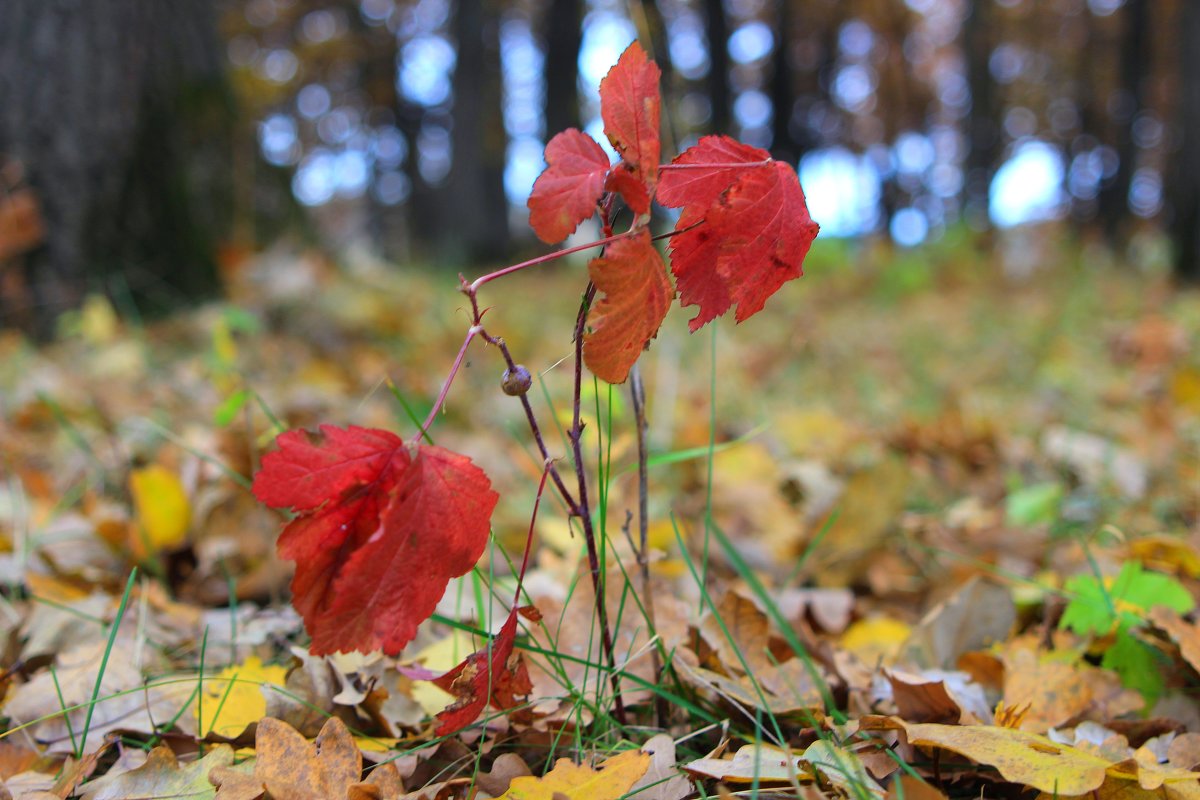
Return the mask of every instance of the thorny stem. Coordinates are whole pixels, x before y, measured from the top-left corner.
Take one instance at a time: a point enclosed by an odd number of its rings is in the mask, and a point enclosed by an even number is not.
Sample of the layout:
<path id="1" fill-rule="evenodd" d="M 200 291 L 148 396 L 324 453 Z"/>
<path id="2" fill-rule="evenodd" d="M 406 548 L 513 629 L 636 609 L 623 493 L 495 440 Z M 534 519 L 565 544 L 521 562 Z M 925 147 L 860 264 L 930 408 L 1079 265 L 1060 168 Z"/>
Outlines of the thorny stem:
<path id="1" fill-rule="evenodd" d="M 646 614 L 652 631 L 656 630 L 654 600 L 650 582 L 648 536 L 649 519 L 648 508 L 648 453 L 646 437 L 648 426 L 645 404 L 645 389 L 638 364 L 634 363 L 630 371 L 630 391 L 635 417 L 638 457 L 638 489 L 639 543 L 636 554 L 639 567 Z M 659 727 L 665 727 L 669 710 L 664 698 L 658 697 L 655 701 Z M 657 647 L 652 650 L 653 667 L 656 683 L 661 683 L 662 665 L 659 651 Z"/>
<path id="2" fill-rule="evenodd" d="M 606 597 L 599 562 L 596 533 L 593 527 L 587 493 L 587 484 L 581 445 L 583 426 L 581 412 L 583 349 L 584 331 L 589 310 L 596 294 L 596 286 L 589 281 L 582 299 L 574 331 L 575 353 L 572 426 L 568 434 L 572 446 L 579 496 L 580 521 L 582 525 L 594 591 L 596 614 L 601 630 L 602 644 L 609 667 L 614 697 L 614 715 L 620 725 L 626 725 L 626 717 L 616 665 L 613 641 L 608 621 Z"/>

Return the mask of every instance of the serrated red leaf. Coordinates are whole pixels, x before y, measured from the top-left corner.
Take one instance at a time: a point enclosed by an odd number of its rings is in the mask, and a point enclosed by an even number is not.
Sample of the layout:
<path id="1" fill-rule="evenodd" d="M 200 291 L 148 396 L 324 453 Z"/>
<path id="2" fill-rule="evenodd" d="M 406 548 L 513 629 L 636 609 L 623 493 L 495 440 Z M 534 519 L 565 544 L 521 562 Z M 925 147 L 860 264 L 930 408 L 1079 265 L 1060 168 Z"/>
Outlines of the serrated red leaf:
<path id="1" fill-rule="evenodd" d="M 697 206 L 706 209 L 745 172 L 747 168 L 727 165 L 770 161 L 771 156 L 767 151 L 742 143 L 724 135 L 709 135 L 701 138 L 699 142 L 682 153 L 670 162 L 673 167 L 684 166 L 684 170 L 663 168 L 659 179 L 656 198 L 662 205 L 669 207 Z"/>
<path id="2" fill-rule="evenodd" d="M 809 214 L 797 176 L 788 165 L 774 161 L 769 166 L 745 170 L 702 216 L 689 204 L 676 227 L 679 233 L 670 244 L 672 269 L 676 277 L 682 305 L 699 305 L 699 313 L 688 323 L 692 332 L 737 304 L 736 321 L 741 322 L 758 312 L 784 282 L 802 276 L 802 263 L 819 229 Z"/>
<path id="3" fill-rule="evenodd" d="M 581 131 L 571 128 L 556 134 L 547 145 L 545 152 L 547 167 L 535 182 L 527 204 L 530 211 L 530 225 L 539 238 L 551 244 L 564 240 L 585 220 L 595 212 L 597 203 L 604 191 L 605 176 L 610 166 L 608 157 L 597 142 Z"/>
<path id="4" fill-rule="evenodd" d="M 444 736 L 461 729 L 474 722 L 487 704 L 502 711 L 520 704 L 516 697 L 528 695 L 533 687 L 527 668 L 519 653 L 514 654 L 518 609 L 514 608 L 490 646 L 470 655 L 452 670 L 432 681 L 436 686 L 456 696 L 456 701 L 437 715 L 440 722 L 435 735 Z"/>
<path id="5" fill-rule="evenodd" d="M 642 229 L 636 235 L 611 243 L 603 256 L 589 262 L 589 274 L 598 291 L 605 294 L 591 310 L 589 318 L 591 330 L 584 338 L 584 360 L 590 370 L 598 377 L 610 383 L 624 383 L 631 367 L 658 331 L 668 310 L 674 294 L 662 257 L 654 246 L 648 230 Z"/>
<path id="6" fill-rule="evenodd" d="M 651 205 L 650 197 L 646 184 L 625 166 L 621 165 L 611 170 L 605 180 L 604 189 L 611 192 L 616 192 L 621 195 L 627 205 L 634 213 L 639 215 L 649 213 Z"/>
<path id="7" fill-rule="evenodd" d="M 432 614 L 450 579 L 468 572 L 481 556 L 487 540 L 491 513 L 498 499 L 486 475 L 466 457 L 432 445 L 405 446 L 400 438 L 386 431 L 352 427 L 345 429 L 322 425 L 319 434 L 293 430 L 276 438 L 280 449 L 266 455 L 252 487 L 255 495 L 270 507 L 294 509 L 298 514 L 284 529 L 277 544 L 281 557 L 297 562 L 292 586 L 293 602 L 312 638 L 313 654 L 381 649 L 390 654 L 399 653 L 415 634 L 418 625 Z"/>
<path id="8" fill-rule="evenodd" d="M 606 135 L 623 160 L 646 187 L 648 196 L 652 196 L 657 176 L 661 150 L 660 135 L 661 101 L 659 91 L 661 72 L 658 67 L 647 55 L 638 42 L 633 41 L 600 83 L 601 114 Z"/>

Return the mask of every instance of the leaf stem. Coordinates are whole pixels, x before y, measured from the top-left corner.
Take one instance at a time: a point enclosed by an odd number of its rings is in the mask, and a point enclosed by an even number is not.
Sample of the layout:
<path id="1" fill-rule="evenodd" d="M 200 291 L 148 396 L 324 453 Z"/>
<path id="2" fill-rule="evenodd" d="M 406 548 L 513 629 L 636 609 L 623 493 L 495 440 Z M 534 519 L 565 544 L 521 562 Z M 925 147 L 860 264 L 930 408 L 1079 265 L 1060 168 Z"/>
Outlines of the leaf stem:
<path id="1" fill-rule="evenodd" d="M 632 234 L 634 229 L 620 233 L 607 236 L 601 239 L 581 245 L 557 251 L 486 274 L 476 279 L 464 289 L 471 297 L 482 286 L 494 280 L 527 268 L 533 266 L 560 258 L 574 253 L 607 245 Z"/>
<path id="2" fill-rule="evenodd" d="M 693 163 L 675 163 L 660 165 L 659 169 L 660 173 L 664 171 L 679 170 L 704 170 L 727 169 L 756 168 L 766 166 L 775 162 L 773 158 L 752 162 L 715 162 Z"/>
<path id="3" fill-rule="evenodd" d="M 463 362 L 468 348 L 473 338 L 481 332 L 482 328 L 477 321 L 469 329 L 455 360 L 431 409 L 414 440 L 414 443 L 420 441 L 425 435 L 443 406 L 452 383 Z"/>

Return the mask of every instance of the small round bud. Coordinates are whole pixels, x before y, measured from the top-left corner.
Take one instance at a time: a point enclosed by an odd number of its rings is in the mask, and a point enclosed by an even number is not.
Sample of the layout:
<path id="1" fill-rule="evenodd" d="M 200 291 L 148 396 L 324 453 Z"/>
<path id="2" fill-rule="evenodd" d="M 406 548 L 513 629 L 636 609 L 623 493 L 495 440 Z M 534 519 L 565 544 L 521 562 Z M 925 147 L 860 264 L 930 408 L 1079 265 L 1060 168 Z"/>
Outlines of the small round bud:
<path id="1" fill-rule="evenodd" d="M 517 364 L 514 368 L 505 370 L 501 383 L 502 389 L 508 396 L 520 396 L 526 394 L 532 384 L 531 374 L 525 366 Z"/>

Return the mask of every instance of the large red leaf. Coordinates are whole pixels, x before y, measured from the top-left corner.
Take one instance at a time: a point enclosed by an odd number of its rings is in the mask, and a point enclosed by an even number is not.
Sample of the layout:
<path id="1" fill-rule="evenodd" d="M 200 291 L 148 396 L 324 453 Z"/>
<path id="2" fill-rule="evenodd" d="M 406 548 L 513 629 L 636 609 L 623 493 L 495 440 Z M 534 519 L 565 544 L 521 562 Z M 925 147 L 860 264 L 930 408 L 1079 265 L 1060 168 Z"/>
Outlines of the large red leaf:
<path id="1" fill-rule="evenodd" d="M 550 141 L 545 150 L 546 168 L 535 182 L 527 204 L 530 210 L 530 225 L 539 238 L 551 244 L 564 240 L 585 220 L 595 212 L 597 203 L 604 191 L 605 176 L 609 169 L 609 159 L 597 142 L 579 130 L 572 128 L 556 134 Z"/>
<path id="2" fill-rule="evenodd" d="M 767 151 L 737 141 L 727 136 L 710 135 L 701 138 L 697 144 L 689 148 L 672 161 L 671 168 L 662 168 L 657 191 L 657 199 L 662 205 L 670 207 L 698 206 L 705 210 L 750 167 L 728 166 L 745 163 L 759 163 L 771 160 Z"/>
<path id="3" fill-rule="evenodd" d="M 787 281 L 801 276 L 803 261 L 819 229 L 807 211 L 804 195 L 794 171 L 786 164 L 775 162 L 763 168 L 746 169 L 703 215 L 689 205 L 676 228 L 682 232 L 671 240 L 672 269 L 677 279 L 682 305 L 699 305 L 699 313 L 688 323 L 692 331 L 737 305 L 736 319 L 740 323 L 762 309 L 766 300 Z"/>
<path id="4" fill-rule="evenodd" d="M 658 169 L 661 149 L 660 138 L 660 107 L 659 82 L 661 73 L 657 65 L 649 58 L 638 42 L 633 41 L 601 82 L 599 90 L 605 132 L 612 145 L 632 171 L 647 186 L 647 195 L 652 195 Z"/>
<path id="5" fill-rule="evenodd" d="M 280 556 L 297 562 L 292 586 L 293 603 L 303 617 L 316 654 L 380 649 L 396 655 L 414 636 L 418 625 L 432 614 L 450 579 L 470 571 L 486 545 L 491 513 L 498 498 L 485 474 L 465 457 L 431 445 L 405 446 L 399 437 L 385 431 L 352 427 L 344 430 L 324 424 L 317 435 L 295 430 L 278 436 L 279 450 L 266 455 L 253 484 L 254 494 L 269 506 L 294 509 L 299 514 L 283 530 L 278 542 Z"/>
<path id="6" fill-rule="evenodd" d="M 449 672 L 431 681 L 441 689 L 455 695 L 456 701 L 437 715 L 440 722 L 435 734 L 443 737 L 473 723 L 487 704 L 504 711 L 518 705 L 517 696 L 528 695 L 533 687 L 527 668 L 519 653 L 513 655 L 518 610 L 514 607 L 490 646 L 472 654 Z"/>
<path id="7" fill-rule="evenodd" d="M 584 339 L 584 359 L 590 371 L 609 383 L 624 383 L 631 367 L 658 331 L 673 299 L 674 293 L 661 256 L 653 244 L 648 230 L 642 229 L 634 236 L 616 241 L 608 246 L 604 255 L 589 262 L 589 274 L 598 291 L 605 294 L 591 310 L 589 318 L 591 329 Z"/>

